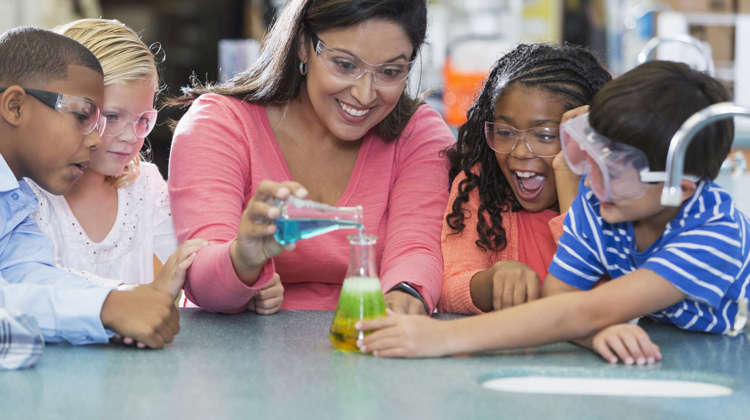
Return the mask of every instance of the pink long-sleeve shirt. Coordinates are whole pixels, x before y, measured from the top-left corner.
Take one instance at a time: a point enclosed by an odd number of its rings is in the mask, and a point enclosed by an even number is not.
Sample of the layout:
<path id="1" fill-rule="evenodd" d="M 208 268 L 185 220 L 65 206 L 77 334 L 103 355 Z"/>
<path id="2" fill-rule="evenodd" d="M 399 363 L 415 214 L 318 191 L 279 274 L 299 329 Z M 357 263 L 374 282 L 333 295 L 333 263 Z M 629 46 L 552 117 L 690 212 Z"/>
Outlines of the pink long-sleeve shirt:
<path id="1" fill-rule="evenodd" d="M 274 135 L 264 107 L 227 96 L 207 94 L 195 101 L 176 127 L 170 158 L 169 190 L 175 229 L 180 242 L 193 238 L 205 238 L 213 243 L 200 250 L 188 272 L 185 288 L 188 299 L 205 309 L 222 312 L 238 312 L 246 309 L 251 298 L 278 273 L 285 288 L 283 309 L 335 309 L 348 264 L 349 246 L 346 236 L 353 231 L 341 230 L 298 242 L 296 248 L 269 259 L 255 283 L 250 287 L 239 280 L 230 259 L 229 248 L 236 235 L 242 213 L 261 180 L 284 181 L 292 178 Z M 408 282 L 420 291 L 431 309 L 435 306 L 440 296 L 442 277 L 442 258 L 440 248 L 441 222 L 447 199 L 447 162 L 439 152 L 452 144 L 454 138 L 439 114 L 423 105 L 414 114 L 398 139 L 387 143 L 371 132 L 364 138 L 348 184 L 336 206 L 363 205 L 365 231 L 377 234 L 376 255 L 382 290 L 386 291 L 402 281 Z"/>

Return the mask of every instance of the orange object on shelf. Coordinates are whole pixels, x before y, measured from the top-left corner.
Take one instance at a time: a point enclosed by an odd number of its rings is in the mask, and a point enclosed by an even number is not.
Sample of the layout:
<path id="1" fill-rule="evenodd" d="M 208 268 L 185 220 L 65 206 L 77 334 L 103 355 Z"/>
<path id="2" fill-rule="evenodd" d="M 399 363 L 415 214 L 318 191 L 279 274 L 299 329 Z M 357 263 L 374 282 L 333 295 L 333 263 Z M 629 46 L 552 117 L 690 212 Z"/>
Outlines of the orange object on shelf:
<path id="1" fill-rule="evenodd" d="M 450 58 L 447 58 L 443 69 L 444 82 L 443 91 L 444 117 L 447 123 L 454 126 L 459 126 L 466 121 L 466 112 L 477 97 L 481 89 L 484 82 L 489 75 L 489 71 L 469 71 L 456 68 L 452 64 Z"/>

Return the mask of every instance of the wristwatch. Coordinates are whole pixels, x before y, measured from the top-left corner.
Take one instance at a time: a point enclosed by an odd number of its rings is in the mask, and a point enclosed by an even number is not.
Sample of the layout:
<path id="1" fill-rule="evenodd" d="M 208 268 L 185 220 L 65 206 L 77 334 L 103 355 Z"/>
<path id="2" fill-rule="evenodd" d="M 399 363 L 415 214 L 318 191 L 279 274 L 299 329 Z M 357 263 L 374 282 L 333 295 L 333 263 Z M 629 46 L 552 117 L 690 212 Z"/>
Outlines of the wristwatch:
<path id="1" fill-rule="evenodd" d="M 429 307 L 425 300 L 418 290 L 416 289 L 408 283 L 404 282 L 401 282 L 390 289 L 388 292 L 393 291 L 401 291 L 406 293 L 420 300 L 424 306 L 425 312 L 428 315 L 430 315 Z"/>

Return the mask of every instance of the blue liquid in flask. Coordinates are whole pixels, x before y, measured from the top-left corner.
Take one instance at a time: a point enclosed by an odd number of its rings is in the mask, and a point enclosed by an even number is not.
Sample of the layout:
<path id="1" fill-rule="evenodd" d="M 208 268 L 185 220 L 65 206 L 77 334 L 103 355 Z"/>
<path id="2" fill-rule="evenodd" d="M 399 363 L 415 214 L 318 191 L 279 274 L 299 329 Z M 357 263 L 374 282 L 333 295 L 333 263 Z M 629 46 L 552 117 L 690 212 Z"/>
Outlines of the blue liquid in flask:
<path id="1" fill-rule="evenodd" d="M 274 237 L 281 245 L 286 245 L 297 241 L 301 239 L 305 239 L 317 236 L 326 233 L 341 229 L 357 229 L 362 230 L 362 224 L 354 221 L 335 219 L 307 218 L 286 219 L 280 218 L 275 220 L 277 228 Z"/>

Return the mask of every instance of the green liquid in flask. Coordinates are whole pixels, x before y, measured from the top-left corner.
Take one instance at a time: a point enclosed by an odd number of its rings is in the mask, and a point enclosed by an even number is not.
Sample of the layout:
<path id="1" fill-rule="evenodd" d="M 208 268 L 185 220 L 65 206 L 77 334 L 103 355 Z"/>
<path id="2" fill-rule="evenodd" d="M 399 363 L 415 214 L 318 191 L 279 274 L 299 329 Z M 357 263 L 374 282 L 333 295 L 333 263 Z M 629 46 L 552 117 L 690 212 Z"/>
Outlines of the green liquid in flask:
<path id="1" fill-rule="evenodd" d="M 330 329 L 329 338 L 335 348 L 346 351 L 359 351 L 355 342 L 364 335 L 355 329 L 355 325 L 358 321 L 386 316 L 386 308 L 379 279 L 375 277 L 350 277 L 344 280 L 333 322 Z"/>

